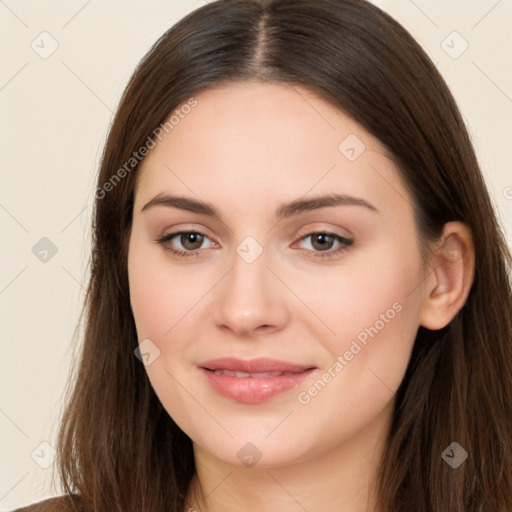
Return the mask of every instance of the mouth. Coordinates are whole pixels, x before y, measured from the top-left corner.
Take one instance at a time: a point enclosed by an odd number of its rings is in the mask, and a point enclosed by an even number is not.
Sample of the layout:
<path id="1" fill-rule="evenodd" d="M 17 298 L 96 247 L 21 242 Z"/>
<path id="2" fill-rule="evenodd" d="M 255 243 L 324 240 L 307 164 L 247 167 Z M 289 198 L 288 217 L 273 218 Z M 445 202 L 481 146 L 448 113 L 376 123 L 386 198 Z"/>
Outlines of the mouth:
<path id="1" fill-rule="evenodd" d="M 265 358 L 245 360 L 229 357 L 212 360 L 201 364 L 199 368 L 205 376 L 210 386 L 219 394 L 233 400 L 245 403 L 259 403 L 267 400 L 277 395 L 298 387 L 301 382 L 314 372 L 317 368 L 311 365 L 305 365 Z"/>
<path id="2" fill-rule="evenodd" d="M 252 373 L 241 371 L 225 370 L 221 369 L 217 369 L 212 371 L 218 375 L 228 375 L 233 377 L 242 378 L 249 378 L 247 377 L 255 378 L 259 378 L 278 377 L 283 375 L 287 376 L 296 374 L 298 372 L 281 372 L 277 371 L 263 372 L 250 372 Z"/>

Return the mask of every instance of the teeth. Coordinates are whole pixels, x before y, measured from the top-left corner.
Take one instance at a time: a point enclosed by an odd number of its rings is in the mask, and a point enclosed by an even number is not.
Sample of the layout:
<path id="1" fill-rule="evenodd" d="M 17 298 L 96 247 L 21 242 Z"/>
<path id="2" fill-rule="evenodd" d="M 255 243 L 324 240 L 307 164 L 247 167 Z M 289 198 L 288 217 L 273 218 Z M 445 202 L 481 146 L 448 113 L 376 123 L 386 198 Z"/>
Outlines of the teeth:
<path id="1" fill-rule="evenodd" d="M 251 376 L 257 378 L 271 377 L 275 377 L 283 375 L 283 372 L 275 371 L 273 372 L 266 372 L 256 373 L 252 373 Z"/>
<path id="2" fill-rule="evenodd" d="M 237 371 L 217 369 L 213 371 L 216 374 L 222 374 L 234 377 L 243 378 L 251 377 L 254 378 L 268 378 L 273 377 L 294 375 L 296 372 L 281 372 L 277 371 L 265 372 L 250 373 L 241 371 Z"/>

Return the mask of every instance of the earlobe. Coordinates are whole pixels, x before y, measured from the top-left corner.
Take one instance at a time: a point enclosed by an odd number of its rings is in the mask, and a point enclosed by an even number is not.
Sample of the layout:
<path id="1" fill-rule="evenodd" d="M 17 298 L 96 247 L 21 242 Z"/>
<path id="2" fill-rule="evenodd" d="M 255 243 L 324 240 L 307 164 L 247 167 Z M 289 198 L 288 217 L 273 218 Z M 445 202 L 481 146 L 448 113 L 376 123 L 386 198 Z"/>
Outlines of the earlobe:
<path id="1" fill-rule="evenodd" d="M 433 254 L 429 265 L 430 273 L 425 282 L 423 302 L 420 317 L 420 324 L 430 330 L 437 330 L 447 326 L 463 306 L 468 296 L 474 277 L 474 246 L 471 231 L 465 224 L 456 221 L 445 224 L 440 240 Z"/>

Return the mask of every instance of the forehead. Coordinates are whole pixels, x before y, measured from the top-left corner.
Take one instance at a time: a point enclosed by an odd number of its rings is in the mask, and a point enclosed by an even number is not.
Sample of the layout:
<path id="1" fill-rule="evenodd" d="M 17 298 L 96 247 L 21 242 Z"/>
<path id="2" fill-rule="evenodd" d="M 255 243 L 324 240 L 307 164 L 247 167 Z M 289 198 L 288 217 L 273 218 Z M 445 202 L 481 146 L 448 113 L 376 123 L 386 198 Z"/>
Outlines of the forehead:
<path id="1" fill-rule="evenodd" d="M 194 107 L 185 109 L 173 119 L 173 126 L 148 154 L 139 168 L 136 204 L 149 200 L 161 192 L 171 192 L 191 195 L 226 206 L 248 206 L 247 201 L 259 201 L 260 205 L 295 199 L 309 193 L 339 192 L 356 194 L 373 193 L 382 196 L 378 201 L 384 201 L 391 188 L 383 186 L 386 180 L 394 182 L 394 186 L 401 187 L 396 170 L 383 145 L 354 120 L 306 88 L 294 85 L 254 82 L 236 83 L 208 89 L 194 96 L 196 103 Z"/>

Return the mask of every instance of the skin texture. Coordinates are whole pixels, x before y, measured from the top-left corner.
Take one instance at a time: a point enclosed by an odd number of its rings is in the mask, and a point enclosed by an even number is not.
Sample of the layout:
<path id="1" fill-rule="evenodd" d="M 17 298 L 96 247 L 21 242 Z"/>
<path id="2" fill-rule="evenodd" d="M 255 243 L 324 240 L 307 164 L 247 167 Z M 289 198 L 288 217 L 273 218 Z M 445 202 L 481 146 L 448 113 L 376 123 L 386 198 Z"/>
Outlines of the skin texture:
<path id="1" fill-rule="evenodd" d="M 394 396 L 404 375 L 419 325 L 438 330 L 449 322 L 464 303 L 472 281 L 473 261 L 471 235 L 461 223 L 447 223 L 437 252 L 424 265 L 414 218 L 414 202 L 382 145 L 353 120 L 306 89 L 296 86 L 250 82 L 213 88 L 196 95 L 197 105 L 162 139 L 141 164 L 136 191 L 128 263 L 131 303 L 140 343 L 147 338 L 161 352 L 146 368 L 152 386 L 167 411 L 194 443 L 197 471 L 192 490 L 203 490 L 207 503 L 199 503 L 190 492 L 189 505 L 199 510 L 325 510 L 374 511 L 372 485 L 392 413 Z M 224 355 L 246 359 L 268 357 L 316 367 L 315 373 L 298 387 L 258 404 L 242 403 L 215 393 L 197 366 L 201 363 Z M 335 193 L 364 199 L 377 210 L 357 205 L 327 206 L 280 219 L 274 213 L 284 202 Z M 221 219 L 162 205 L 141 210 L 149 201 L 162 192 L 211 203 L 220 213 Z M 165 247 L 194 252 L 194 246 L 178 236 L 162 246 L 155 239 L 178 231 L 198 231 L 207 235 L 193 257 L 175 257 Z M 335 254 L 341 244 L 330 238 L 323 253 L 308 235 L 321 231 L 344 237 L 354 242 Z M 371 325 L 376 329 L 349 361 L 344 355 Z M 237 454 L 244 446 L 258 463 L 248 468 Z M 307 390 L 330 369 L 331 379 L 316 393 Z M 253 257 L 258 246 L 263 252 L 249 264 L 236 249 L 246 248 Z M 338 372 L 333 367 L 340 355 L 345 363 Z M 318 257 L 330 251 L 333 257 Z"/>

